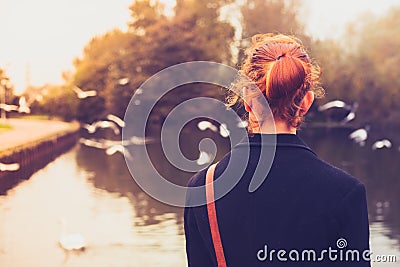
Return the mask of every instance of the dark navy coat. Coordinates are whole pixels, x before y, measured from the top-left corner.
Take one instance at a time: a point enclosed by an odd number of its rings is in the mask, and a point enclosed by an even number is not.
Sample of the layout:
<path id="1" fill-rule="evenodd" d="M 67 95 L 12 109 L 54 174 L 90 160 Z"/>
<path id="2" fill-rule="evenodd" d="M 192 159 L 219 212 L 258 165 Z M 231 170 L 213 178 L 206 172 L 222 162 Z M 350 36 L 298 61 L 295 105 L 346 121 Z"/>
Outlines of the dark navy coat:
<path id="1" fill-rule="evenodd" d="M 234 188 L 216 202 L 216 210 L 221 238 L 228 267 L 238 266 L 242 267 L 249 266 L 371 266 L 364 258 L 368 258 L 369 240 L 369 230 L 365 186 L 352 176 L 320 159 L 299 137 L 293 134 L 278 134 L 275 155 L 271 168 L 264 181 L 256 191 L 249 193 L 249 184 L 259 160 L 260 152 L 271 144 L 261 143 L 262 134 L 249 135 L 250 149 L 250 157 L 244 173 Z M 189 266 L 209 267 L 217 265 L 209 225 L 206 205 L 195 207 L 185 208 L 184 225 L 185 229 L 187 257 Z M 238 145 L 219 162 L 215 171 L 214 179 L 218 179 L 231 161 L 238 162 L 246 160 L 243 146 Z M 193 176 L 189 182 L 189 187 L 197 187 L 205 184 L 206 169 Z M 205 196 L 194 196 L 188 193 L 187 198 L 188 204 L 193 198 Z M 215 183 L 215 191 L 218 192 L 218 185 Z"/>

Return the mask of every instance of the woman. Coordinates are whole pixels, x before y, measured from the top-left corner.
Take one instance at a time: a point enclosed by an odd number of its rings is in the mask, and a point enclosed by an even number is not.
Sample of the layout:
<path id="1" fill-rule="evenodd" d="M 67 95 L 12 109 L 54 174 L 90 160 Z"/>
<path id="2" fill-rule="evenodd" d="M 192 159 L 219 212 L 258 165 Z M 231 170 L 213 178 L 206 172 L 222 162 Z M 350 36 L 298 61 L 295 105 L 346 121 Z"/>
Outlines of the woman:
<path id="1" fill-rule="evenodd" d="M 197 173 L 189 182 L 190 187 L 204 186 L 206 182 L 206 175 L 215 181 L 223 174 L 230 160 L 247 160 L 247 166 L 239 181 L 233 189 L 223 197 L 213 202 L 213 192 L 206 190 L 208 205 L 185 208 L 185 231 L 188 262 L 189 266 L 317 266 L 369 266 L 369 228 L 364 185 L 350 175 L 324 162 L 295 134 L 316 96 L 321 96 L 323 91 L 318 82 L 320 74 L 318 66 L 312 63 L 300 41 L 293 37 L 282 35 L 265 34 L 254 36 L 241 71 L 260 90 L 261 94 L 250 90 L 251 86 L 238 86 L 248 115 L 249 125 L 249 160 L 245 157 L 240 145 L 236 147 L 217 164 L 213 174 L 212 168 Z M 276 152 L 269 172 L 265 173 L 265 178 L 257 190 L 249 192 L 249 186 L 263 149 L 270 149 L 270 144 L 262 143 L 263 137 L 276 136 Z M 275 128 L 268 119 L 269 109 L 264 105 L 267 100 L 275 122 Z M 217 192 L 217 183 L 211 183 Z M 194 196 L 187 195 L 188 202 Z"/>

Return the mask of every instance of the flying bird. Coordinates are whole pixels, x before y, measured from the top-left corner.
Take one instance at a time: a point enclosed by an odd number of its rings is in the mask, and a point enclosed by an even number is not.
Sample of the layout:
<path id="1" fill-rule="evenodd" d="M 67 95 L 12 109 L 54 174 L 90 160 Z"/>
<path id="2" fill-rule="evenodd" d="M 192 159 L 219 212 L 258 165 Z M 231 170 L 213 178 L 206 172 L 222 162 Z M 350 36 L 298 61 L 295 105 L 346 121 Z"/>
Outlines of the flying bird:
<path id="1" fill-rule="evenodd" d="M 202 121 L 197 124 L 198 129 L 202 130 L 200 131 L 204 131 L 208 129 L 209 129 L 214 132 L 218 132 L 218 128 L 210 122 L 208 121 Z"/>
<path id="2" fill-rule="evenodd" d="M 122 128 L 125 127 L 125 123 L 122 119 L 117 116 L 110 114 L 106 116 L 106 118 L 111 121 L 112 121 Z"/>
<path id="3" fill-rule="evenodd" d="M 211 156 L 207 153 L 203 151 L 200 151 L 200 153 L 199 157 L 196 161 L 197 164 L 199 165 L 203 165 L 211 162 Z"/>
<path id="4" fill-rule="evenodd" d="M 18 163 L 13 163 L 9 164 L 3 163 L 0 162 L 0 171 L 2 172 L 11 171 L 9 172 L 14 171 L 18 171 L 20 168 L 20 164 Z"/>
<path id="5" fill-rule="evenodd" d="M 372 146 L 372 149 L 375 150 L 385 148 L 391 148 L 392 146 L 392 144 L 390 140 L 387 139 L 377 140 Z"/>
<path id="6" fill-rule="evenodd" d="M 6 112 L 17 111 L 18 111 L 18 109 L 19 107 L 15 105 L 3 104 L 4 103 L 0 104 L 0 109 L 2 109 L 6 111 Z"/>
<path id="7" fill-rule="evenodd" d="M 120 130 L 117 125 L 117 124 L 111 121 L 98 121 L 91 124 L 83 124 L 83 126 L 81 126 L 89 132 L 87 133 L 91 133 L 92 134 L 96 132 L 98 128 L 104 128 L 102 129 L 110 128 L 116 135 L 120 134 Z"/>
<path id="8" fill-rule="evenodd" d="M 25 96 L 21 96 L 19 99 L 19 106 L 16 105 L 0 104 L 0 109 L 2 109 L 6 111 L 7 112 L 16 111 L 20 113 L 29 113 L 31 112 L 30 107 L 30 103 L 27 103 Z"/>
<path id="9" fill-rule="evenodd" d="M 123 155 L 124 150 L 124 146 L 120 144 L 116 144 L 118 145 L 113 145 L 107 148 L 105 152 L 108 155 L 112 155 L 118 152 L 122 153 Z"/>
<path id="10" fill-rule="evenodd" d="M 105 150 L 105 152 L 108 156 L 113 155 L 118 152 L 122 154 L 129 160 L 133 160 L 133 158 L 128 149 L 125 149 L 126 146 L 134 144 L 135 145 L 140 145 L 154 141 L 152 140 L 154 139 L 146 138 L 142 138 L 134 136 L 133 137 L 127 140 L 118 141 L 112 140 L 103 139 L 97 140 L 90 139 L 80 138 L 79 142 L 84 145 L 90 147 L 92 147 Z"/>
<path id="11" fill-rule="evenodd" d="M 342 124 L 349 123 L 347 122 L 351 121 L 355 119 L 356 112 L 358 108 L 358 106 L 359 106 L 357 102 L 356 103 L 355 101 L 351 107 L 349 107 L 349 111 L 350 111 L 346 117 L 341 121 Z"/>
<path id="12" fill-rule="evenodd" d="M 129 144 L 138 145 L 142 145 L 152 143 L 154 143 L 156 139 L 147 137 L 144 138 L 136 136 L 133 136 L 127 140 L 123 140 L 123 144 L 126 145 L 131 145 Z"/>
<path id="13" fill-rule="evenodd" d="M 244 120 L 240 120 L 237 124 L 237 127 L 240 128 L 244 128 L 248 127 L 248 122 Z"/>
<path id="14" fill-rule="evenodd" d="M 346 103 L 340 100 L 333 100 L 335 101 L 331 101 L 323 105 L 318 107 L 318 110 L 321 111 L 321 112 L 331 108 L 344 108 L 348 105 Z"/>
<path id="15" fill-rule="evenodd" d="M 230 133 L 230 131 L 228 129 L 226 124 L 224 123 L 222 123 L 219 128 L 220 130 L 219 132 L 221 136 L 225 138 L 229 137 Z"/>
<path id="16" fill-rule="evenodd" d="M 77 95 L 79 99 L 84 99 L 90 97 L 96 96 L 97 95 L 97 91 L 94 90 L 84 91 L 78 87 L 77 86 L 73 86 L 72 89 Z"/>
<path id="17" fill-rule="evenodd" d="M 128 78 L 122 78 L 118 80 L 118 84 L 123 86 L 128 84 L 130 81 L 130 79 Z"/>
<path id="18" fill-rule="evenodd" d="M 108 146 L 101 142 L 89 139 L 81 138 L 79 139 L 79 143 L 80 143 L 86 146 L 91 147 L 102 149 L 106 149 Z"/>
<path id="19" fill-rule="evenodd" d="M 342 108 L 348 111 L 350 111 L 349 112 L 345 118 L 341 121 L 341 124 L 345 124 L 355 119 L 356 112 L 358 108 L 358 103 L 356 102 L 355 101 L 352 105 L 348 104 L 341 100 L 332 100 L 334 101 L 327 102 L 327 103 L 323 105 L 318 107 L 318 109 L 320 112 L 333 108 Z"/>
<path id="20" fill-rule="evenodd" d="M 353 141 L 361 146 L 364 146 L 366 141 L 368 137 L 368 133 L 369 127 L 367 126 L 368 127 L 358 129 L 352 132 L 348 137 L 353 140 Z"/>
<path id="21" fill-rule="evenodd" d="M 25 96 L 21 96 L 19 100 L 19 104 L 18 111 L 20 113 L 30 113 L 31 111 L 29 105 L 26 100 Z"/>
<path id="22" fill-rule="evenodd" d="M 125 156 L 127 159 L 132 160 L 133 158 L 132 156 L 126 148 L 121 144 L 115 144 L 117 145 L 113 145 L 107 148 L 105 152 L 108 155 L 113 155 L 118 152 Z"/>

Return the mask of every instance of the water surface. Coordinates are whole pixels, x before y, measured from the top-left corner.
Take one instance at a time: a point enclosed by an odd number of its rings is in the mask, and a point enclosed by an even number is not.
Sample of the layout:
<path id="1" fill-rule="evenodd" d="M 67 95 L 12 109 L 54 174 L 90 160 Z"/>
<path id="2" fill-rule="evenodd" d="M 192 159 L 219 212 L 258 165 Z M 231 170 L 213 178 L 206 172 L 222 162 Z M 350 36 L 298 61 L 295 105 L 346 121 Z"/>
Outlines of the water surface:
<path id="1" fill-rule="evenodd" d="M 0 266 L 40 266 L 44 267 L 65 266 L 118 266 L 186 266 L 183 225 L 183 210 L 160 203 L 147 195 L 135 184 L 128 171 L 121 154 L 107 156 L 103 150 L 78 145 L 55 160 L 23 182 L 0 197 Z M 314 129 L 303 131 L 300 135 L 317 153 L 323 159 L 351 173 L 366 184 L 371 231 L 371 249 L 377 254 L 396 255 L 400 262 L 400 194 L 399 162 L 400 152 L 395 149 L 372 151 L 369 143 L 363 148 L 347 140 L 348 130 L 330 131 Z M 66 220 L 68 233 L 82 233 L 87 243 L 87 249 L 80 253 L 67 253 L 57 245 L 61 234 L 61 219 Z M 155 145 L 152 149 L 153 159 L 159 170 L 184 183 L 190 175 L 173 170 Z M 197 145 L 193 145 L 193 135 L 182 141 L 187 143 L 184 153 L 193 159 L 198 155 Z M 215 137 L 220 146 L 219 158 L 229 149 L 226 142 L 220 138 Z M 373 267 L 398 266 L 398 263 L 374 263 Z"/>

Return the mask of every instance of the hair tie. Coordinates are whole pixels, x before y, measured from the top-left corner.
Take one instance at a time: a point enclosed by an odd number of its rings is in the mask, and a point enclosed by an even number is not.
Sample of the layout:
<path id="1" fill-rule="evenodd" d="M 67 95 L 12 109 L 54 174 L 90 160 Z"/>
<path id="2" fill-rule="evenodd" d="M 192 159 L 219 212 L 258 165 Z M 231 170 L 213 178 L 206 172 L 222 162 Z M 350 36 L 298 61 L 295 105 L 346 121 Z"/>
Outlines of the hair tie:
<path id="1" fill-rule="evenodd" d="M 284 53 L 280 55 L 275 59 L 278 61 L 283 57 L 287 55 Z"/>

